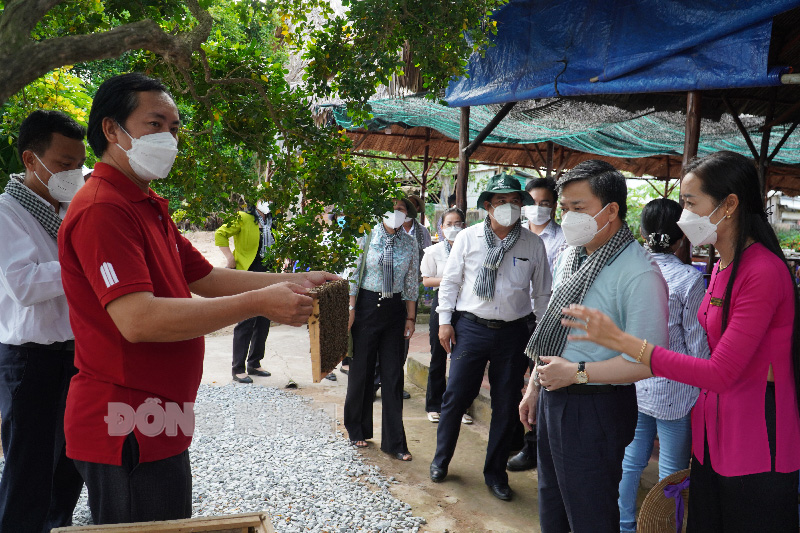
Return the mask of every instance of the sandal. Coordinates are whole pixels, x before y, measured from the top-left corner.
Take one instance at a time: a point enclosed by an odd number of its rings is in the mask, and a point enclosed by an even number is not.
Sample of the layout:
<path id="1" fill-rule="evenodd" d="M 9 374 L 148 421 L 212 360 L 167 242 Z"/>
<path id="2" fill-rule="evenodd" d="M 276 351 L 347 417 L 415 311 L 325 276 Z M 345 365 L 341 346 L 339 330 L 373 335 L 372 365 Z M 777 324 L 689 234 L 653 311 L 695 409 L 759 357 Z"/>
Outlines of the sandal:
<path id="1" fill-rule="evenodd" d="M 461 423 L 465 425 L 469 425 L 473 423 L 473 418 L 469 415 L 465 413 L 465 414 L 462 415 Z"/>
<path id="2" fill-rule="evenodd" d="M 428 420 L 433 423 L 438 423 L 440 419 L 440 413 L 436 412 L 428 412 L 427 415 Z"/>
<path id="3" fill-rule="evenodd" d="M 412 460 L 412 456 L 410 453 L 404 452 L 398 452 L 394 454 L 391 455 L 396 459 L 404 462 L 408 462 Z"/>
<path id="4" fill-rule="evenodd" d="M 362 440 L 350 440 L 350 444 L 355 447 L 358 448 L 364 448 L 368 447 L 368 443 L 366 441 Z"/>

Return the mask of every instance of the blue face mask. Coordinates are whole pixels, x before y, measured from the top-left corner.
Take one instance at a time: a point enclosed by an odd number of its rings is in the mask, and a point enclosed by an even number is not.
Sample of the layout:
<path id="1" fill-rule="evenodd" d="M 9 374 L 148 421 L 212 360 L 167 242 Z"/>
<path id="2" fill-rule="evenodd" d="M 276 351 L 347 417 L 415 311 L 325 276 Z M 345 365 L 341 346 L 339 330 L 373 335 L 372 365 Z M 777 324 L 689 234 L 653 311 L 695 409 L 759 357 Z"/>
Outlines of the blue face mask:
<path id="1" fill-rule="evenodd" d="M 341 216 L 336 218 L 337 223 L 340 228 L 344 228 L 346 223 L 345 221 L 345 217 L 343 216 Z"/>

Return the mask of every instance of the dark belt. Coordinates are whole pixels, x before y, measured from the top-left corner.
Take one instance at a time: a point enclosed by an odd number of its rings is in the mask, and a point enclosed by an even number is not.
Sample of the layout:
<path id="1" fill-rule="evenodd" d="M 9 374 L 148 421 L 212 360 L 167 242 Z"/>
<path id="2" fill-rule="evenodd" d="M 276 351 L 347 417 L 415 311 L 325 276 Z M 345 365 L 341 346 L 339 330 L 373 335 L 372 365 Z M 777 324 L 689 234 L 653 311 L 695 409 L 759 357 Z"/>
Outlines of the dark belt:
<path id="1" fill-rule="evenodd" d="M 579 384 L 574 384 L 548 392 L 584 395 L 589 394 L 602 394 L 616 392 L 632 386 L 633 385 L 601 385 Z"/>
<path id="2" fill-rule="evenodd" d="M 57 342 L 50 344 L 41 344 L 33 342 L 25 343 L 21 345 L 22 347 L 46 350 L 55 351 L 75 351 L 75 345 L 74 340 L 67 340 L 69 341 Z"/>
<path id="3" fill-rule="evenodd" d="M 528 318 L 527 316 L 513 321 L 491 320 L 481 318 L 471 313 L 463 311 L 460 311 L 460 317 L 465 319 L 485 326 L 491 329 L 501 329 L 513 325 L 526 322 Z"/>

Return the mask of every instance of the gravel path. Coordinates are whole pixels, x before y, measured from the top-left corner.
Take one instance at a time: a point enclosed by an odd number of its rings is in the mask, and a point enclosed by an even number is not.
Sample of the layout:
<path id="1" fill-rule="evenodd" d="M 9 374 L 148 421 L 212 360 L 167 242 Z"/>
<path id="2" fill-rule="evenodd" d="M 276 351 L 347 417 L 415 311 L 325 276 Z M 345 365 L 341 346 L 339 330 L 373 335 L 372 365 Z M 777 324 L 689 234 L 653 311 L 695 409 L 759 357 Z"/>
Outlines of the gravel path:
<path id="1" fill-rule="evenodd" d="M 390 484 L 398 482 L 382 475 L 378 467 L 365 464 L 356 451 L 335 427 L 335 423 L 324 406 L 315 406 L 309 399 L 280 389 L 249 385 L 230 384 L 220 387 L 201 385 L 196 404 L 196 429 L 190 452 L 193 476 L 193 517 L 267 510 L 277 532 L 290 533 L 311 531 L 336 533 L 369 531 L 392 532 L 417 532 L 425 519 L 412 516 L 409 505 L 395 498 L 389 491 Z M 75 512 L 75 525 L 90 523 L 85 487 Z"/>

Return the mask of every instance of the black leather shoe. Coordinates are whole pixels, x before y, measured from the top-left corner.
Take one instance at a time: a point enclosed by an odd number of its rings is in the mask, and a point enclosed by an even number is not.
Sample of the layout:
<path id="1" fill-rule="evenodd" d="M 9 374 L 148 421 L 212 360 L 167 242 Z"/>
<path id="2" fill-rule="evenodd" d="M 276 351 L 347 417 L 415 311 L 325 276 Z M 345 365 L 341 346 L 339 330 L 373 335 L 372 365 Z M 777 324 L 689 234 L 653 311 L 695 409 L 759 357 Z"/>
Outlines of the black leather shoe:
<path id="1" fill-rule="evenodd" d="M 442 468 L 432 463 L 430 466 L 430 478 L 432 482 L 438 483 L 444 481 L 447 475 L 447 468 Z"/>
<path id="2" fill-rule="evenodd" d="M 253 383 L 253 379 L 248 376 L 241 378 L 235 375 L 231 378 L 235 381 L 240 383 L 249 384 Z"/>
<path id="3" fill-rule="evenodd" d="M 253 375 L 261 377 L 270 377 L 271 373 L 267 371 L 257 369 L 249 368 L 247 370 L 247 374 L 249 375 Z"/>
<path id="4" fill-rule="evenodd" d="M 496 497 L 501 500 L 506 501 L 510 501 L 512 498 L 512 493 L 510 488 L 508 484 L 496 483 L 498 484 L 488 485 L 490 492 Z"/>
<path id="5" fill-rule="evenodd" d="M 403 390 L 402 393 L 402 397 L 404 400 L 408 399 L 412 398 L 411 397 L 410 393 L 405 390 Z"/>
<path id="6" fill-rule="evenodd" d="M 536 468 L 537 464 L 537 460 L 535 456 L 533 458 L 524 452 L 520 452 L 509 460 L 507 463 L 507 470 L 513 472 L 530 470 Z"/>

